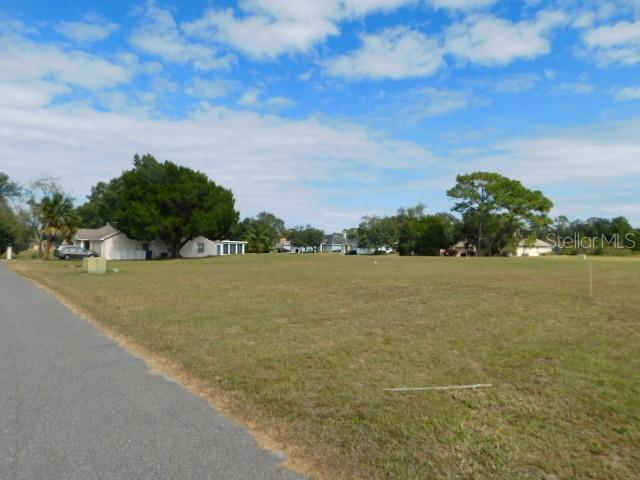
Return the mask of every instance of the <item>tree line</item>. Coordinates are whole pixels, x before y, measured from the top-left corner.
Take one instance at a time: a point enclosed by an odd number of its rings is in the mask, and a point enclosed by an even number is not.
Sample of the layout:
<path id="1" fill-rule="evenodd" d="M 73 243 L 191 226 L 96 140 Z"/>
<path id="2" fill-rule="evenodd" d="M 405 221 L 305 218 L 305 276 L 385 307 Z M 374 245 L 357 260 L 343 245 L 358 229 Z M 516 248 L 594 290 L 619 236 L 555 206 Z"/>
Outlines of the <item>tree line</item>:
<path id="1" fill-rule="evenodd" d="M 25 188 L 10 180 L 7 174 L 0 172 L 0 253 L 10 244 L 18 252 L 36 243 L 42 257 L 48 258 L 52 245 L 57 242 L 70 242 L 79 228 L 97 228 L 109 223 L 132 239 L 150 242 L 159 238 L 166 243 L 172 257 L 177 257 L 184 243 L 198 236 L 216 239 L 229 238 L 247 240 L 247 252 L 264 253 L 272 251 L 280 238 L 286 238 L 295 246 L 318 248 L 323 241 L 324 231 L 310 225 L 287 228 L 283 220 L 266 211 L 240 221 L 233 193 L 208 178 L 205 174 L 168 161 L 161 162 L 147 154 L 134 156 L 133 167 L 108 182 L 99 182 L 92 187 L 85 203 L 75 208 L 71 196 L 63 191 L 56 179 L 41 177 Z M 425 204 L 399 209 L 394 216 L 365 216 L 358 226 L 346 230 L 346 237 L 372 252 L 388 246 L 402 255 L 436 255 L 460 241 L 475 249 L 478 255 L 498 255 L 512 253 L 520 242 L 543 238 L 552 232 L 560 236 L 580 234 L 593 237 L 617 234 L 625 238 L 637 234 L 636 250 L 640 250 L 640 233 L 623 217 L 608 219 L 594 217 L 584 221 L 559 217 L 553 220 L 548 215 L 554 203 L 539 191 L 527 188 L 520 182 L 489 171 L 456 176 L 456 184 L 446 193 L 455 202 L 451 212 L 428 213 Z M 589 253 L 611 253 L 608 244 L 600 242 Z M 577 247 L 570 254 L 585 250 Z"/>
<path id="2" fill-rule="evenodd" d="M 0 252 L 4 252 L 10 244 L 18 252 L 36 243 L 41 257 L 48 258 L 53 244 L 59 242 L 70 242 L 79 228 L 99 228 L 109 223 L 132 239 L 150 242 L 159 239 L 165 242 L 172 257 L 177 257 L 181 248 L 190 240 L 198 236 L 214 239 L 242 239 L 248 241 L 247 251 L 258 253 L 270 252 L 281 237 L 290 238 L 301 245 L 319 247 L 325 232 L 311 226 L 302 226 L 286 229 L 283 220 L 267 212 L 240 221 L 233 193 L 209 179 L 205 174 L 168 161 L 160 162 L 151 155 L 134 155 L 132 169 L 124 171 L 120 176 L 107 182 L 99 182 L 92 187 L 85 203 L 75 208 L 71 196 L 64 191 L 55 178 L 44 178 L 33 181 L 27 189 L 10 180 L 7 174 L 0 172 Z"/>
<path id="3" fill-rule="evenodd" d="M 554 239 L 580 236 L 597 239 L 591 245 L 585 246 L 578 245 L 572 248 L 563 248 L 562 253 L 625 254 L 640 250 L 640 230 L 632 227 L 628 220 L 622 216 L 611 219 L 593 217 L 586 220 L 569 221 L 564 215 L 552 220 L 549 215 L 553 202 L 537 190 L 528 189 L 520 182 L 492 172 L 476 172 L 457 176 L 455 185 L 447 191 L 447 196 L 455 202 L 451 210 L 460 216 L 445 212 L 425 214 L 426 207 L 421 204 L 411 208 L 401 208 L 396 215 L 383 217 L 365 216 L 359 226 L 348 230 L 350 237 L 357 238 L 359 245 L 374 251 L 383 246 L 391 246 L 401 255 L 439 255 L 442 250 L 446 250 L 457 242 L 463 242 L 467 247 L 474 248 L 477 255 L 503 255 L 514 254 L 519 243 L 531 244 L 537 239 Z M 611 245 L 612 236 L 627 241 L 624 249 Z"/>

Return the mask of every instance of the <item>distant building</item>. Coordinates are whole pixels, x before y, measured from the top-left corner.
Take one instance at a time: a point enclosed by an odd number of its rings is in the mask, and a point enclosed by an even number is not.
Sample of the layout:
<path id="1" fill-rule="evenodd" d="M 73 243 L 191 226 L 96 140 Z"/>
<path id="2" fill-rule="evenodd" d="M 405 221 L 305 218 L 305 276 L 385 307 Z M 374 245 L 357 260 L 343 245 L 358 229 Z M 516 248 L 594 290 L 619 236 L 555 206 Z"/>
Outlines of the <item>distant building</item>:
<path id="1" fill-rule="evenodd" d="M 548 255 L 553 253 L 553 245 L 540 239 L 536 239 L 533 243 L 529 244 L 529 242 L 525 241 L 520 241 L 516 249 L 516 256 L 535 256 Z"/>
<path id="2" fill-rule="evenodd" d="M 451 256 L 476 256 L 476 249 L 475 245 L 468 245 L 468 242 L 464 241 L 459 241 L 449 249 L 446 252 Z"/>
<path id="3" fill-rule="evenodd" d="M 292 245 L 290 240 L 284 237 L 282 237 L 276 242 L 275 247 L 275 248 L 278 253 L 291 252 L 292 250 Z"/>
<path id="4" fill-rule="evenodd" d="M 79 229 L 74 237 L 74 244 L 92 250 L 107 260 L 139 260 L 163 258 L 168 256 L 169 250 L 165 242 L 158 239 L 148 242 L 131 239 L 111 225 L 107 224 L 102 227 L 95 229 Z M 199 236 L 187 242 L 180 250 L 180 256 L 184 258 L 195 258 L 213 256 L 238 255 L 244 254 L 247 242 L 227 240 L 211 240 L 203 236 Z"/>
<path id="5" fill-rule="evenodd" d="M 358 247 L 358 242 L 355 240 L 350 240 L 342 233 L 332 233 L 324 237 L 320 247 L 320 252 L 325 253 L 329 252 L 336 253 L 341 253 L 345 254 L 351 250 L 356 250 Z"/>

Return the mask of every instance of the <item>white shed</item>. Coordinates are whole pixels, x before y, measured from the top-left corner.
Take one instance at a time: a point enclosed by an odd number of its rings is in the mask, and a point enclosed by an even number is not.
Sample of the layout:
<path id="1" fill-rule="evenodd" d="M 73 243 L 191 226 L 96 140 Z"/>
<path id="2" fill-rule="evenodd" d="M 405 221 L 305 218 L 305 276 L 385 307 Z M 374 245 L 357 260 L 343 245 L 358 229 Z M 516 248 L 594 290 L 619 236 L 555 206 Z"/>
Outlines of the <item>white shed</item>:
<path id="1" fill-rule="evenodd" d="M 245 241 L 223 240 L 219 240 L 214 242 L 215 246 L 215 256 L 238 255 L 242 255 L 246 253 L 246 244 L 249 243 Z"/>
<path id="2" fill-rule="evenodd" d="M 519 241 L 516 251 L 516 256 L 538 256 L 545 255 L 553 253 L 553 247 L 551 244 L 537 238 L 531 245 L 526 241 Z"/>

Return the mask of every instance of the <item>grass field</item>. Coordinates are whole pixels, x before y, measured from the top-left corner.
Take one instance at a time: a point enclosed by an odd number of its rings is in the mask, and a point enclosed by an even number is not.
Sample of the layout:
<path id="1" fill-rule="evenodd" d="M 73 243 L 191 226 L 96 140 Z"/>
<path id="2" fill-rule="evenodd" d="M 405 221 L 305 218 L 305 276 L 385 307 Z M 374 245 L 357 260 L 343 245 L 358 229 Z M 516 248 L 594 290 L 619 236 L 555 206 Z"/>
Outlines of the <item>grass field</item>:
<path id="1" fill-rule="evenodd" d="M 317 478 L 408 479 L 445 478 L 607 478 L 637 478 L 640 461 L 640 259 L 593 259 L 593 299 L 588 296 L 589 261 L 572 258 L 448 258 L 352 257 L 333 255 L 249 255 L 199 260 L 111 263 L 120 271 L 103 277 L 82 273 L 78 262 L 13 262 L 12 268 L 41 282 L 93 316 L 95 320 L 167 360 L 225 397 L 228 410 L 239 419 L 257 426 Z M 384 387 L 461 384 L 492 383 L 494 388 L 440 392 L 390 393 Z"/>

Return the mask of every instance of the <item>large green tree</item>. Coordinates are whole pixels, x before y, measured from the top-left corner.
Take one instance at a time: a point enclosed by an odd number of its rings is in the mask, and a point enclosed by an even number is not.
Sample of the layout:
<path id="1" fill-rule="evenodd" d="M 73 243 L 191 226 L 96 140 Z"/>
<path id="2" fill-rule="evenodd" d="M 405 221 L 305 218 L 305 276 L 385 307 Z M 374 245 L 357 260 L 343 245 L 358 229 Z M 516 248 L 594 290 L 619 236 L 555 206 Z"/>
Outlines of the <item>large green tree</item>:
<path id="1" fill-rule="evenodd" d="M 9 176 L 0 171 L 0 254 L 4 252 L 9 245 L 14 246 L 17 240 L 19 232 L 19 225 L 18 218 L 8 202 L 18 197 L 21 190 L 17 183 L 10 181 Z"/>
<path id="2" fill-rule="evenodd" d="M 285 222 L 271 213 L 265 212 L 261 212 L 254 218 L 245 218 L 238 226 L 233 235 L 248 242 L 247 247 L 247 251 L 253 253 L 264 253 L 272 251 L 276 243 L 285 233 Z"/>
<path id="3" fill-rule="evenodd" d="M 17 217 L 8 205 L 0 201 L 0 254 L 4 253 L 8 246 L 12 246 L 15 248 L 19 235 L 19 223 Z M 18 251 L 19 247 L 15 250 Z"/>
<path id="4" fill-rule="evenodd" d="M 80 224 L 86 228 L 98 228 L 103 226 L 108 223 L 113 223 L 113 206 L 116 200 L 119 178 L 112 180 L 108 183 L 101 181 L 91 188 L 91 192 L 85 203 L 77 208 L 77 212 Z"/>
<path id="5" fill-rule="evenodd" d="M 200 235 L 213 239 L 227 238 L 238 220 L 238 213 L 235 209 L 235 202 L 232 192 L 216 184 L 203 173 L 181 166 L 169 161 L 159 162 L 151 155 L 134 156 L 134 168 L 125 172 L 113 184 L 114 191 L 111 217 L 116 227 L 131 238 L 149 241 L 159 238 L 167 244 L 173 258 L 177 257 L 182 246 L 195 237 Z"/>
<path id="6" fill-rule="evenodd" d="M 358 228 L 358 240 L 360 248 L 366 248 L 375 251 L 382 247 L 387 247 L 396 248 L 398 240 L 398 225 L 396 219 L 392 217 L 364 216 Z"/>
<path id="7" fill-rule="evenodd" d="M 289 239 L 293 246 L 300 247 L 305 247 L 318 248 L 322 242 L 324 237 L 324 231 L 320 229 L 308 225 L 306 226 L 297 226 L 287 231 L 286 234 L 287 238 Z"/>
<path id="8" fill-rule="evenodd" d="M 465 232 L 475 240 L 478 255 L 493 252 L 501 248 L 506 248 L 510 241 L 516 242 L 524 236 L 523 231 L 528 228 L 533 230 L 550 222 L 547 215 L 554 204 L 539 191 L 526 189 L 519 181 L 491 172 L 475 172 L 470 174 L 458 175 L 456 179 L 456 185 L 447 192 L 448 197 L 458 200 L 452 209 L 462 214 Z"/>
<path id="9" fill-rule="evenodd" d="M 19 197 L 21 193 L 21 188 L 17 183 L 10 181 L 9 177 L 5 172 L 0 172 L 0 204 L 7 203 L 11 199 Z"/>
<path id="10" fill-rule="evenodd" d="M 399 255 L 427 255 L 432 256 L 439 255 L 441 249 L 446 249 L 453 243 L 457 231 L 454 223 L 456 219 L 445 214 L 438 213 L 431 215 L 422 215 L 418 217 L 411 217 L 405 218 L 398 216 L 399 227 L 398 248 Z"/>

